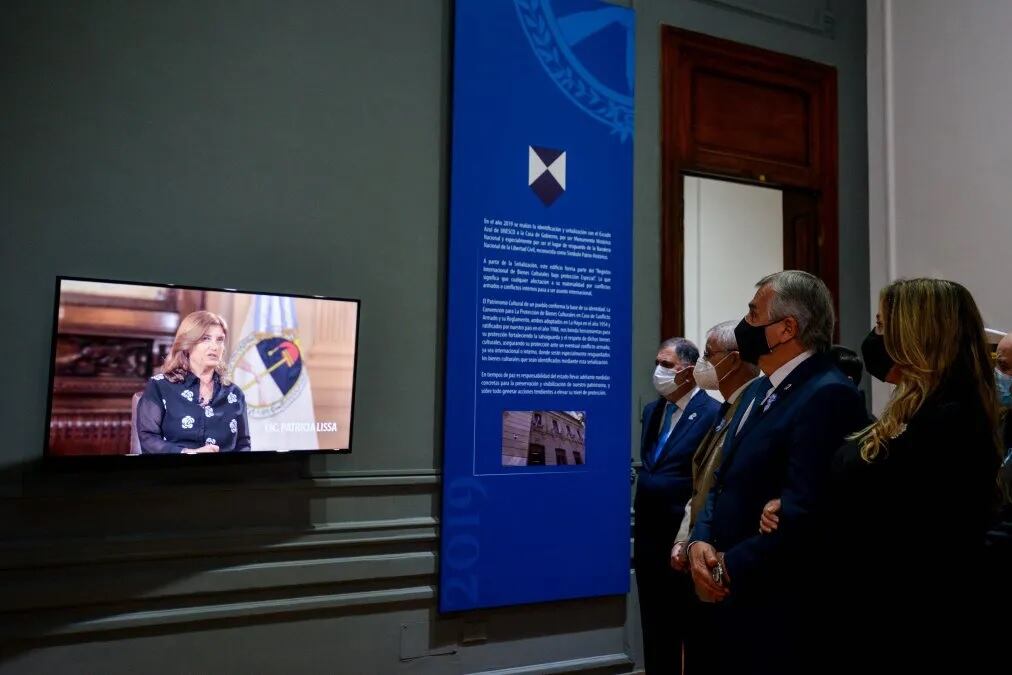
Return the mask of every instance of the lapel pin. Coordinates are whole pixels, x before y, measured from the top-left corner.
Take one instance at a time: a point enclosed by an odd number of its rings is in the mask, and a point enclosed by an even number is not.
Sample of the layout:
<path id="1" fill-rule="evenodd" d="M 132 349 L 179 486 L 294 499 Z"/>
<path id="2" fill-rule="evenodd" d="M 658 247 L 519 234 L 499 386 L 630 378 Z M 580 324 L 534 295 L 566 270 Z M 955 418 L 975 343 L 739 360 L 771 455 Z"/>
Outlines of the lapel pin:
<path id="1" fill-rule="evenodd" d="M 697 415 L 697 413 L 693 412 L 695 413 L 690 414 L 688 418 L 689 421 L 691 421 L 695 419 Z"/>

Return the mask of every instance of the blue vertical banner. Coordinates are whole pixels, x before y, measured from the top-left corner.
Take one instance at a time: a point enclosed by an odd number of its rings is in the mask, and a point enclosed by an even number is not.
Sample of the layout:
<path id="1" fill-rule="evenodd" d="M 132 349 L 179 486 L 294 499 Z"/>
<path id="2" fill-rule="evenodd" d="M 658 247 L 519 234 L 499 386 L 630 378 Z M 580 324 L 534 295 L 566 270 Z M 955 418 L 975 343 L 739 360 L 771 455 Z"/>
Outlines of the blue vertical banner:
<path id="1" fill-rule="evenodd" d="M 456 0 L 455 19 L 449 281 L 439 607 L 444 612 L 628 592 L 630 576 L 630 478 L 632 168 L 634 16 L 631 10 L 595 0 Z"/>

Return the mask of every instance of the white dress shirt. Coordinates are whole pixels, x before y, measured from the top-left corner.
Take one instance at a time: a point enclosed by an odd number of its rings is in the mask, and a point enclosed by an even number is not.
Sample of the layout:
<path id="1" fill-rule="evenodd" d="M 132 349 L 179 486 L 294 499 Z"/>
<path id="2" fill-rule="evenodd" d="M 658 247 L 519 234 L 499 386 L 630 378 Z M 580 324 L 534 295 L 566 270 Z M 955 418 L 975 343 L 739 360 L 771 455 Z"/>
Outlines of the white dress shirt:
<path id="1" fill-rule="evenodd" d="M 666 406 L 671 405 L 675 405 L 677 409 L 672 413 L 671 422 L 671 428 L 675 429 L 692 397 L 700 390 L 695 385 L 692 390 L 686 394 L 674 403 L 666 400 Z M 658 431 L 658 438 L 660 438 L 664 432 L 664 416 L 662 414 Z"/>

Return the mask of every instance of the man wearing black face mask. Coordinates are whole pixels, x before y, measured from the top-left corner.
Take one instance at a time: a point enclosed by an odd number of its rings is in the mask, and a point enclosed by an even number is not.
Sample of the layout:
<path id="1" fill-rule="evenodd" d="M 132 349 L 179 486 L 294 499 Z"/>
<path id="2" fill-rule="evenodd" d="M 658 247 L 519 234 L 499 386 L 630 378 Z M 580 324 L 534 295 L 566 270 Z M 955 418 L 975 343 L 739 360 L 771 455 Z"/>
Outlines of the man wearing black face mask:
<path id="1" fill-rule="evenodd" d="M 704 600 L 717 602 L 718 648 L 714 650 L 714 672 L 762 674 L 813 672 L 813 663 L 804 648 L 812 643 L 807 632 L 817 626 L 814 585 L 818 530 L 827 493 L 832 457 L 847 435 L 861 428 L 867 418 L 861 397 L 854 384 L 836 368 L 825 353 L 830 347 L 835 320 L 829 291 L 819 279 L 802 271 L 783 271 L 760 280 L 746 316 L 734 330 L 741 359 L 758 365 L 765 377 L 749 390 L 751 397 L 733 438 L 724 450 L 724 456 L 688 548 L 691 571 L 698 595 Z M 764 504 L 778 496 L 782 499 L 778 530 L 761 535 L 757 526 Z M 762 626 L 777 625 L 774 639 Z"/>

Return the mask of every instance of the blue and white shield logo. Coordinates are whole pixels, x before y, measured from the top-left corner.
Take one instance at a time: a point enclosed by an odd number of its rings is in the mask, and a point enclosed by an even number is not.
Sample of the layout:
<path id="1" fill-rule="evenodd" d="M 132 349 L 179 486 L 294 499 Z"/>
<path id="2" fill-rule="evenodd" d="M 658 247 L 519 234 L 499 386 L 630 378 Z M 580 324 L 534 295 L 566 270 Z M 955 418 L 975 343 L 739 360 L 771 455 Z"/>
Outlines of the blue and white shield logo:
<path id="1" fill-rule="evenodd" d="M 529 146 L 529 186 L 547 207 L 566 191 L 566 152 L 562 150 L 533 146 Z"/>

